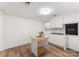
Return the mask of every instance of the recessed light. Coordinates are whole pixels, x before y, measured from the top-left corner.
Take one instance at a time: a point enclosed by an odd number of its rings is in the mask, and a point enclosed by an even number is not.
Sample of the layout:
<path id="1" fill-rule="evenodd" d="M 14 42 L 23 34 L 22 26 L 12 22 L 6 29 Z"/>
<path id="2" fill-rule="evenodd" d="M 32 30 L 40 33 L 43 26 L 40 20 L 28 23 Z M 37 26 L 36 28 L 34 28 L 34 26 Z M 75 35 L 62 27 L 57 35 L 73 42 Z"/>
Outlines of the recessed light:
<path id="1" fill-rule="evenodd" d="M 40 14 L 44 15 L 48 15 L 48 14 L 52 13 L 52 10 L 49 8 L 41 8 L 40 10 Z"/>

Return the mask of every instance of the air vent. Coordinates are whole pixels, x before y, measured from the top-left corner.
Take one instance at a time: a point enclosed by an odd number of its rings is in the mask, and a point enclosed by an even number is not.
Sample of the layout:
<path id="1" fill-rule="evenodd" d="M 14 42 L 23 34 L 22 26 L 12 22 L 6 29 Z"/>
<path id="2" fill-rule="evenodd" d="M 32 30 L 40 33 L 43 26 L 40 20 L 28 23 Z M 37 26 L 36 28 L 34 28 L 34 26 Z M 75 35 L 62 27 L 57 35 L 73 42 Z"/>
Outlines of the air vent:
<path id="1" fill-rule="evenodd" d="M 25 2 L 26 5 L 30 5 L 30 2 Z"/>

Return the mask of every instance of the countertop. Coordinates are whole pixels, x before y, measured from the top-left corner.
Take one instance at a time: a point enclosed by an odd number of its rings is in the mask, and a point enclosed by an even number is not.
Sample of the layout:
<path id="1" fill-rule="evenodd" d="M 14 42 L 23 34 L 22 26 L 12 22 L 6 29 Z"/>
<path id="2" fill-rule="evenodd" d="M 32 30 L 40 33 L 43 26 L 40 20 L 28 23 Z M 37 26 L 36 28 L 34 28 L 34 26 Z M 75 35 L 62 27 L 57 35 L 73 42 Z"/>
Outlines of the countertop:
<path id="1" fill-rule="evenodd" d="M 48 38 L 48 36 L 40 36 L 42 37 L 37 36 L 33 36 L 32 39 L 34 39 L 36 41 L 44 40 Z"/>
<path id="2" fill-rule="evenodd" d="M 63 35 L 65 34 L 63 33 L 49 33 L 52 34 Z"/>

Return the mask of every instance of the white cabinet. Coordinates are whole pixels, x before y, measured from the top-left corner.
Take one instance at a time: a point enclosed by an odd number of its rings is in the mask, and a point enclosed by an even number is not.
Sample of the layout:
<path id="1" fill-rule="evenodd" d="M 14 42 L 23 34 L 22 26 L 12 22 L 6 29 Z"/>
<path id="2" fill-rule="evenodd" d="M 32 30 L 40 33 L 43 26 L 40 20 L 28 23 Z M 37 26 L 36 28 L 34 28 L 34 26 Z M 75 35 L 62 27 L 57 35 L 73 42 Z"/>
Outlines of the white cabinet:
<path id="1" fill-rule="evenodd" d="M 77 23 L 76 15 L 71 14 L 73 15 L 64 16 L 64 24 L 75 23 Z"/>
<path id="2" fill-rule="evenodd" d="M 79 37 L 77 36 L 68 36 L 68 48 L 72 49 L 76 51 L 79 51 Z"/>
<path id="3" fill-rule="evenodd" d="M 55 35 L 55 44 L 61 47 L 65 47 L 65 44 L 66 40 L 64 36 L 65 35 Z"/>
<path id="4" fill-rule="evenodd" d="M 56 45 L 61 47 L 66 48 L 66 44 L 67 42 L 67 48 L 77 51 L 79 51 L 79 37 L 77 36 L 72 36 L 74 35 L 70 36 L 69 37 L 68 35 L 66 39 L 66 36 L 62 35 L 50 34 L 48 39 L 48 43 L 49 42 Z M 67 38 L 69 40 L 66 42 Z"/>
<path id="5" fill-rule="evenodd" d="M 77 51 L 79 51 L 79 37 L 77 40 Z"/>
<path id="6" fill-rule="evenodd" d="M 63 16 L 54 17 L 54 18 L 50 20 L 50 27 L 53 28 L 62 27 L 62 23 L 63 24 L 75 23 L 79 23 L 79 13 L 74 13 L 76 14 L 72 14 Z"/>
<path id="7" fill-rule="evenodd" d="M 49 34 L 48 41 L 49 42 L 54 44 L 55 43 L 55 39 L 56 39 L 55 35 L 51 34 Z"/>
<path id="8" fill-rule="evenodd" d="M 56 17 L 50 20 L 50 28 L 59 28 L 63 27 L 63 17 L 61 15 L 60 17 Z"/>
<path id="9" fill-rule="evenodd" d="M 76 19 L 79 24 L 79 13 L 76 14 Z"/>
<path id="10" fill-rule="evenodd" d="M 55 26 L 55 18 L 54 18 L 50 20 L 50 25 L 49 26 L 50 28 L 54 28 Z"/>
<path id="11" fill-rule="evenodd" d="M 51 23 L 48 22 L 46 23 L 45 24 L 45 28 L 49 28 L 49 24 Z"/>
<path id="12" fill-rule="evenodd" d="M 48 40 L 50 43 L 57 45 L 61 47 L 65 47 L 66 40 L 64 35 L 62 35 L 50 34 Z"/>

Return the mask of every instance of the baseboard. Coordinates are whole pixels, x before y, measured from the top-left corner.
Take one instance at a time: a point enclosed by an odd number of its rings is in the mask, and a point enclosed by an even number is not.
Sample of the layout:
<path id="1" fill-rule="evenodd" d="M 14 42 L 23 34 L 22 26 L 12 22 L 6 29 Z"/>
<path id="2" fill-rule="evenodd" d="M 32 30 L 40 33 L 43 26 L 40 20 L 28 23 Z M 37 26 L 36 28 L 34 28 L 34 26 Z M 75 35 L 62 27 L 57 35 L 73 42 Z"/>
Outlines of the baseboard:
<path id="1" fill-rule="evenodd" d="M 6 50 L 18 47 L 25 45 L 31 45 L 30 41 L 29 43 L 18 45 L 14 47 L 5 48 L 2 50 L 0 52 Z"/>
<path id="2" fill-rule="evenodd" d="M 59 46 L 52 43 L 48 42 L 50 45 L 63 49 L 65 48 L 60 46 Z"/>

